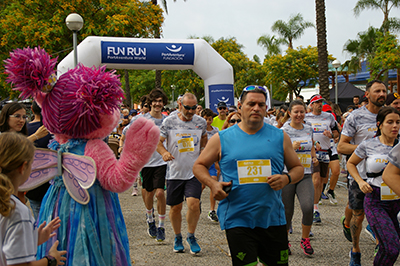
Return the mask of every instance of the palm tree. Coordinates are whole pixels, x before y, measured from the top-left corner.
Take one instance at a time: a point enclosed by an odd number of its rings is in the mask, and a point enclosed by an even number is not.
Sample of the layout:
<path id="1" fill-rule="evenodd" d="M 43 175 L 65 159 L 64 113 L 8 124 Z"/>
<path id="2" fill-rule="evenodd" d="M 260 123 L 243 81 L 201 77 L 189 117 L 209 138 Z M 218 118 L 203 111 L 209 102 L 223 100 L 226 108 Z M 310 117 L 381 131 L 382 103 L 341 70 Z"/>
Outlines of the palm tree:
<path id="1" fill-rule="evenodd" d="M 319 81 L 320 89 L 320 95 L 326 99 L 330 99 L 329 86 L 328 60 L 327 46 L 326 35 L 326 28 L 325 5 L 325 0 L 315 0 L 316 10 L 316 14 L 317 36 L 318 62 Z"/>
<path id="2" fill-rule="evenodd" d="M 399 30 L 400 28 L 400 19 L 391 17 L 390 19 L 389 14 L 390 12 L 393 8 L 400 7 L 400 0 L 359 0 L 353 10 L 353 11 L 356 17 L 357 16 L 364 10 L 369 9 L 379 9 L 383 12 L 384 18 L 382 24 L 381 29 L 384 34 L 390 30 Z"/>
<path id="3" fill-rule="evenodd" d="M 161 70 L 156 70 L 155 73 L 155 88 L 161 88 Z M 166 14 L 168 14 L 167 3 L 167 1 L 166 0 L 162 0 L 161 3 L 163 6 L 165 10 Z M 159 29 L 158 29 L 155 35 L 155 38 L 161 38 L 161 34 Z M 156 0 L 151 0 L 152 4 L 154 5 L 158 5 L 158 1 Z M 173 1 L 176 2 L 176 0 Z M 183 0 L 185 1 L 187 0 Z"/>
<path id="4" fill-rule="evenodd" d="M 291 16 L 288 22 L 283 21 L 279 20 L 274 23 L 271 28 L 274 32 L 278 33 L 281 37 L 287 41 L 289 49 L 293 49 L 293 40 L 295 40 L 301 37 L 304 33 L 305 29 L 309 28 L 310 27 L 314 27 L 314 24 L 311 22 L 304 21 L 303 16 L 299 13 L 293 16 Z"/>
<path id="5" fill-rule="evenodd" d="M 285 39 L 278 38 L 274 35 L 270 36 L 271 35 L 263 35 L 257 40 L 257 44 L 261 46 L 268 51 L 266 56 L 269 57 L 275 55 L 281 54 L 280 44 L 287 43 Z"/>

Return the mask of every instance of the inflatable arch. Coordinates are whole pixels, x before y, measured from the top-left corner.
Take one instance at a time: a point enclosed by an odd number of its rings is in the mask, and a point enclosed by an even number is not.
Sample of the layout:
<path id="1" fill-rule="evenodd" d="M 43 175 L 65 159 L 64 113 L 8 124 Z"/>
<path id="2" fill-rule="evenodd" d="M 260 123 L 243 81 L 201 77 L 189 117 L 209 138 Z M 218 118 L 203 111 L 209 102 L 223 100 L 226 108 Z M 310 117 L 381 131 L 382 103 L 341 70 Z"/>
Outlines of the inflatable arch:
<path id="1" fill-rule="evenodd" d="M 78 58 L 78 62 L 86 66 L 100 66 L 105 65 L 109 68 L 118 69 L 135 69 L 178 70 L 191 69 L 199 75 L 204 81 L 206 107 L 212 109 L 215 113 L 218 102 L 222 101 L 226 102 L 228 106 L 234 105 L 233 72 L 233 67 L 205 41 L 201 39 L 185 39 L 181 40 L 129 38 L 123 37 L 98 37 L 93 36 L 85 38 L 77 47 Z M 57 68 L 59 75 L 74 67 L 73 52 L 71 52 L 59 63 Z"/>

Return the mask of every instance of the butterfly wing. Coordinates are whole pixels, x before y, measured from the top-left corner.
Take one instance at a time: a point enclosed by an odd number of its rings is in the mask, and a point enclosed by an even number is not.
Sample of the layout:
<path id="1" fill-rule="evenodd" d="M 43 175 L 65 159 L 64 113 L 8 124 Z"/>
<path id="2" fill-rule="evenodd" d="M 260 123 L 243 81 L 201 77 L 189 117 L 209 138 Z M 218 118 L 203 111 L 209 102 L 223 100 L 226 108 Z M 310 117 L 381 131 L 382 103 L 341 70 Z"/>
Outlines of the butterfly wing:
<path id="1" fill-rule="evenodd" d="M 57 175 L 57 152 L 48 149 L 36 148 L 34 156 L 34 160 L 32 164 L 32 171 L 27 181 L 19 187 L 19 191 L 28 191 L 38 187 L 43 184 L 47 182 Z"/>
<path id="2" fill-rule="evenodd" d="M 87 189 L 92 186 L 96 179 L 96 175 L 97 171 L 95 161 L 90 157 L 84 156 L 80 156 L 75 154 L 69 153 L 63 153 L 63 168 L 68 170 L 69 173 L 73 175 L 76 180 L 78 181 L 82 188 Z"/>
<path id="3" fill-rule="evenodd" d="M 67 169 L 64 168 L 63 175 L 63 180 L 67 190 L 70 196 L 77 202 L 83 205 L 85 205 L 89 202 L 90 198 L 90 196 L 86 189 L 82 188 L 82 187 L 74 175 L 70 173 Z"/>

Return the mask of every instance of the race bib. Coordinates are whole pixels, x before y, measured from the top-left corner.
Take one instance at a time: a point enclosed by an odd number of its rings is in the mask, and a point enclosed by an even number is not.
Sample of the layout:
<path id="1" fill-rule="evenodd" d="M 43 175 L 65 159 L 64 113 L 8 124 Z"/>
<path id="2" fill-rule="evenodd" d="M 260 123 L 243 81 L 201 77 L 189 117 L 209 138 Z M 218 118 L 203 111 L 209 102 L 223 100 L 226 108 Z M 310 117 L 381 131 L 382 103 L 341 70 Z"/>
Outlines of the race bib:
<path id="1" fill-rule="evenodd" d="M 383 201 L 387 201 L 400 199 L 400 197 L 392 191 L 393 190 L 388 187 L 383 181 L 381 184 L 381 191 L 380 189 L 381 195 L 381 200 Z"/>
<path id="2" fill-rule="evenodd" d="M 239 180 L 239 184 L 264 183 L 266 183 L 269 176 L 271 176 L 271 164 L 270 160 L 256 160 L 243 160 L 237 162 L 237 168 Z"/>
<path id="3" fill-rule="evenodd" d="M 297 155 L 300 161 L 304 168 L 310 168 L 311 166 L 311 160 L 312 162 L 311 154 L 297 153 Z"/>
<path id="4" fill-rule="evenodd" d="M 179 140 L 178 141 L 178 150 L 180 153 L 189 152 L 193 152 L 194 150 L 194 144 L 193 137 L 189 137 L 191 138 L 183 138 Z"/>

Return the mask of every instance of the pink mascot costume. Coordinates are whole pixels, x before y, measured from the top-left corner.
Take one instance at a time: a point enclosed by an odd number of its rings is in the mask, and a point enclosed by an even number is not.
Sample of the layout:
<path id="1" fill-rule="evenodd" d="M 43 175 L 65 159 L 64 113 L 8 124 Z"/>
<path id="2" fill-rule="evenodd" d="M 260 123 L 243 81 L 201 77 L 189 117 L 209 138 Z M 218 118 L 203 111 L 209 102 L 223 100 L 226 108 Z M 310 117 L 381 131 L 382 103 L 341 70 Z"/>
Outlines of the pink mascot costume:
<path id="1" fill-rule="evenodd" d="M 132 185 L 141 169 L 147 162 L 155 150 L 159 139 L 159 130 L 151 120 L 139 119 L 131 126 L 126 135 L 125 149 L 118 161 L 113 152 L 102 139 L 108 136 L 119 122 L 120 114 L 118 106 L 123 98 L 123 91 L 118 77 L 112 72 L 106 72 L 105 67 L 91 68 L 80 65 L 55 79 L 55 71 L 56 59 L 52 59 L 43 49 L 37 48 L 16 49 L 5 62 L 8 81 L 20 92 L 22 98 L 32 97 L 42 106 L 43 124 L 55 136 L 55 140 L 49 146 L 50 150 L 40 149 L 36 151 L 31 176 L 20 190 L 29 190 L 51 180 L 51 185 L 43 201 L 39 216 L 39 224 L 45 221 L 49 222 L 58 215 L 62 222 L 56 236 L 38 248 L 38 257 L 42 258 L 57 238 L 60 243 L 58 250 L 67 250 L 67 265 L 94 266 L 131 265 L 127 232 L 120 206 L 117 193 L 125 191 Z"/>

